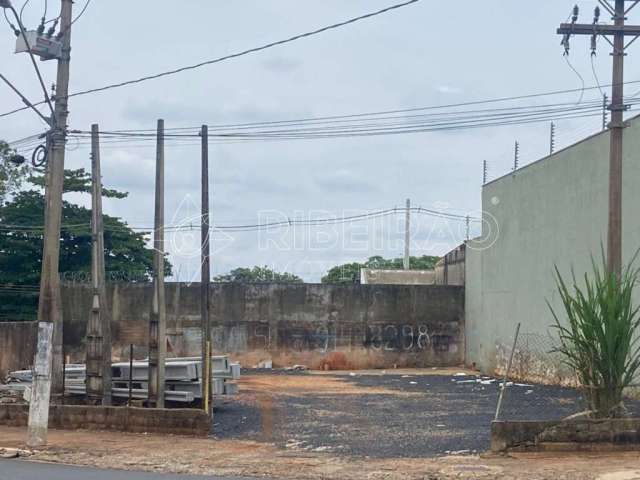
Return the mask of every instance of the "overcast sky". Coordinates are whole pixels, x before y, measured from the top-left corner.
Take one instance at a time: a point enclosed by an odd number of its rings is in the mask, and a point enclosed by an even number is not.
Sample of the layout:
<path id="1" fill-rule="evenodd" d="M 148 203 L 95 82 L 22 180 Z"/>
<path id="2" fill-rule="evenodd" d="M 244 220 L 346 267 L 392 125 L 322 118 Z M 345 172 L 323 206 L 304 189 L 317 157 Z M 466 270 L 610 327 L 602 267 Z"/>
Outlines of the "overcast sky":
<path id="1" fill-rule="evenodd" d="M 458 2 L 423 0 L 415 5 L 291 44 L 143 84 L 71 99 L 70 128 L 87 130 L 95 122 L 104 130 L 154 128 L 157 118 L 164 118 L 167 127 L 289 119 L 428 106 L 581 87 L 581 81 L 565 62 L 555 29 L 571 13 L 572 1 L 463 0 Z M 508 172 L 513 162 L 513 143 L 520 140 L 523 165 L 544 155 L 548 148 L 548 123 L 525 126 L 383 137 L 211 145 L 212 208 L 215 224 L 251 223 L 274 218 L 340 216 L 403 205 L 407 197 L 416 205 L 461 213 L 479 211 L 483 160 L 490 162 L 490 179 Z M 77 91 L 214 58 L 316 28 L 388 6 L 394 0 L 182 0 L 93 0 L 83 17 L 74 25 L 70 91 Z M 298 274 L 309 281 L 318 281 L 329 266 L 377 255 L 402 256 L 402 215 L 386 219 L 340 227 L 262 233 L 214 234 L 214 275 L 238 266 L 266 265 Z M 130 192 L 128 200 L 105 200 L 105 213 L 120 216 L 134 226 L 153 225 L 154 149 L 149 147 L 105 146 L 102 156 L 105 185 Z M 197 223 L 200 189 L 199 147 L 168 146 L 166 158 L 166 219 L 173 224 Z M 464 224 L 419 216 L 413 219 L 412 254 L 443 254 L 465 237 Z M 8 27 L 0 30 L 0 71 L 18 83 L 32 101 L 42 99 L 27 56 L 12 54 L 15 40 Z M 168 248 L 179 280 L 199 280 L 198 231 L 168 236 Z M 10 141 L 44 130 L 34 113 L 24 112 L 0 120 L 0 137 Z M 558 143 L 563 146 L 599 129 L 600 118 L 558 122 Z M 596 83 L 590 66 L 588 37 L 573 39 L 571 60 L 589 87 Z M 601 83 L 610 83 L 610 51 L 603 41 L 595 64 Z M 44 0 L 31 0 L 25 10 L 25 24 L 34 28 L 43 12 Z M 89 151 L 83 146 L 68 153 L 67 167 L 89 167 Z M 640 79 L 639 52 L 630 51 L 626 80 Z M 0 87 L 2 112 L 21 105 L 8 88 Z M 590 22 L 596 1 L 581 1 L 581 21 Z M 55 62 L 40 63 L 48 84 L 55 80 Z M 578 100 L 578 94 L 540 99 L 539 103 Z M 596 90 L 585 93 L 587 101 L 600 96 Z M 76 13 L 85 0 L 76 1 Z M 88 205 L 89 198 L 75 199 Z"/>

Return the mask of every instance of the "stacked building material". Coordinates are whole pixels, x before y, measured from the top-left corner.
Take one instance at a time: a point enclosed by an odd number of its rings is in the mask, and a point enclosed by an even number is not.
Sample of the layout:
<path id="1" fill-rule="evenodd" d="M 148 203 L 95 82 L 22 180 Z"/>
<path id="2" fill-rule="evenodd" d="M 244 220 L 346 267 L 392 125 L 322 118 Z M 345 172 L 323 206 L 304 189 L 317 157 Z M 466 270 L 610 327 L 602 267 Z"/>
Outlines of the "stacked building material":
<path id="1" fill-rule="evenodd" d="M 187 403 L 193 403 L 202 399 L 202 371 L 200 357 L 168 358 L 165 364 L 165 399 L 172 402 Z M 114 398 L 141 400 L 148 398 L 148 360 L 132 362 L 120 362 L 112 364 L 112 394 Z M 240 377 L 240 363 L 230 363 L 227 356 L 213 356 L 211 360 L 211 378 L 213 395 L 233 395 L 238 393 L 237 381 Z M 82 396 L 86 394 L 86 368 L 84 364 L 70 364 L 65 366 L 65 394 Z M 10 372 L 6 384 L 3 388 L 21 390 L 30 385 L 32 378 L 32 370 Z M 129 387 L 131 381 L 131 392 Z"/>

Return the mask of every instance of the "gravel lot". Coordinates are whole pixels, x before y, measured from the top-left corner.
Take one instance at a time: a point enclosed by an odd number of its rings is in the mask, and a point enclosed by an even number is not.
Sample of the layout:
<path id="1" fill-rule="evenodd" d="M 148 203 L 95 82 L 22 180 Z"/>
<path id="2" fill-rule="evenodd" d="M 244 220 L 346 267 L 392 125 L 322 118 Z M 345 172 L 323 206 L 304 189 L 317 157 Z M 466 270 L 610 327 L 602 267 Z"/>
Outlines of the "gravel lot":
<path id="1" fill-rule="evenodd" d="M 472 375 L 386 374 L 328 374 L 294 373 L 290 374 L 249 372 L 244 378 L 239 397 L 219 407 L 214 423 L 215 438 L 220 439 L 271 441 L 281 448 L 331 453 L 337 455 L 378 458 L 409 458 L 432 457 L 452 452 L 461 453 L 485 452 L 489 447 L 490 425 L 495 413 L 500 383 L 492 378 Z M 503 419 L 544 420 L 559 419 L 582 410 L 582 398 L 575 390 L 560 387 L 516 384 L 508 388 L 504 404 Z M 640 414 L 639 403 L 630 403 L 631 409 Z"/>

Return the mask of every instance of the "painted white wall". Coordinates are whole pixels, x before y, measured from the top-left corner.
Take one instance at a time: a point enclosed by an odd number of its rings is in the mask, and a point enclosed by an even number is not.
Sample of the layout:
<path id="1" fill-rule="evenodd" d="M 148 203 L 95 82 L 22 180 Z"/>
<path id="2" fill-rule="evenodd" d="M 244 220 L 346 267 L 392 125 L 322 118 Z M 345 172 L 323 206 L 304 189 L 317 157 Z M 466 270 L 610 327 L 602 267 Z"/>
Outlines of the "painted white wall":
<path id="1" fill-rule="evenodd" d="M 591 270 L 591 254 L 600 262 L 602 245 L 606 250 L 606 236 L 608 201 L 609 133 L 603 132 L 492 182 L 483 187 L 482 202 L 485 219 L 494 219 L 500 230 L 491 247 L 481 250 L 467 249 L 466 314 L 467 363 L 474 363 L 484 371 L 491 372 L 496 368 L 498 351 L 502 345 L 510 347 L 517 323 L 522 322 L 521 332 L 546 335 L 554 321 L 545 300 L 561 309 L 553 275 L 554 263 L 566 277 L 573 267 L 578 277 Z M 640 246 L 640 119 L 632 119 L 625 132 L 623 168 L 623 260 L 629 260 Z M 483 229 L 483 237 L 488 235 L 488 222 Z"/>

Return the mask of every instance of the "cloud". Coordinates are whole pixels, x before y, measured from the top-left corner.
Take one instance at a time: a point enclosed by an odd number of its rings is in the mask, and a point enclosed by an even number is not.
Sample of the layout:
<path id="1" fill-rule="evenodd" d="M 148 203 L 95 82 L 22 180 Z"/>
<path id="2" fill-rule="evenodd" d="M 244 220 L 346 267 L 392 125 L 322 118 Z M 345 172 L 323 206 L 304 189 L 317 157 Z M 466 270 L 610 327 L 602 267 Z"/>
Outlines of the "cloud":
<path id="1" fill-rule="evenodd" d="M 359 176 L 354 174 L 348 170 L 341 169 L 330 173 L 324 174 L 315 178 L 316 185 L 329 192 L 352 193 L 369 193 L 378 190 L 378 187 L 364 180 Z"/>
<path id="2" fill-rule="evenodd" d="M 273 57 L 263 62 L 262 63 L 263 67 L 273 72 L 278 73 L 289 73 L 294 71 L 300 69 L 302 65 L 302 61 L 295 59 L 287 57 L 279 57 Z"/>
<path id="3" fill-rule="evenodd" d="M 436 91 L 443 94 L 459 94 L 463 93 L 463 89 L 449 85 L 441 85 L 437 87 L 436 86 Z"/>

